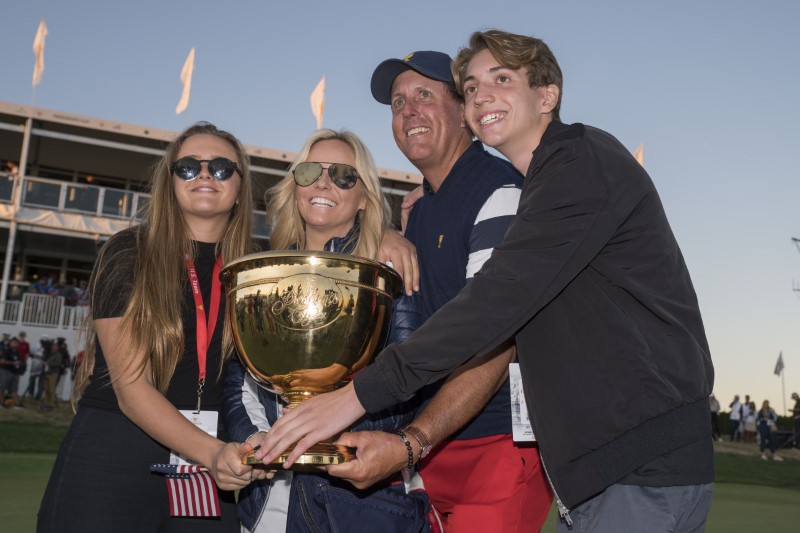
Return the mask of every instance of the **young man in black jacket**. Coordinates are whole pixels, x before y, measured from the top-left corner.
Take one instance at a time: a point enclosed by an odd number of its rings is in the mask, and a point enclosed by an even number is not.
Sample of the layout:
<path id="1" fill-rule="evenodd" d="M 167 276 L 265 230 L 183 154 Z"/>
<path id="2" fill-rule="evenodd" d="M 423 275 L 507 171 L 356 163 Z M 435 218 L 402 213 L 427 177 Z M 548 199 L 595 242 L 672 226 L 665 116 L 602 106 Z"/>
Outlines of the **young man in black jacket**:
<path id="1" fill-rule="evenodd" d="M 526 397 L 543 464 L 554 489 L 563 519 L 558 529 L 577 531 L 702 531 L 710 504 L 714 471 L 707 402 L 713 386 L 713 368 L 696 297 L 685 263 L 650 177 L 625 148 L 609 134 L 582 124 L 564 125 L 559 120 L 562 75 L 552 51 L 538 39 L 493 30 L 475 34 L 453 63 L 456 86 L 465 96 L 465 119 L 479 139 L 503 153 L 526 176 L 518 212 L 505 238 L 470 284 L 402 344 L 389 347 L 347 387 L 295 410 L 274 427 L 262 453 L 271 458 L 292 442 L 301 440 L 289 461 L 311 444 L 340 430 L 366 410 L 372 412 L 407 398 L 426 383 L 447 374 L 472 357 L 480 356 L 510 337 L 515 337 Z"/>

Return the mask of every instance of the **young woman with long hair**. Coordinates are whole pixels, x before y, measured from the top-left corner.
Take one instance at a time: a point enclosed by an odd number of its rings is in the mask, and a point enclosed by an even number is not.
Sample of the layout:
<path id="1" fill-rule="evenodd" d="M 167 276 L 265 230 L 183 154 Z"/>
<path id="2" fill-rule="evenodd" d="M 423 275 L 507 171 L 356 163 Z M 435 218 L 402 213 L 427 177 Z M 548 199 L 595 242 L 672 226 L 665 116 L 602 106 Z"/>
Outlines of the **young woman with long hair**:
<path id="1" fill-rule="evenodd" d="M 193 532 L 238 530 L 232 490 L 248 485 L 254 472 L 239 459 L 251 446 L 225 442 L 225 435 L 217 437 L 221 371 L 232 350 L 232 339 L 224 321 L 224 298 L 218 281 L 220 265 L 252 251 L 251 232 L 252 201 L 248 158 L 244 147 L 234 136 L 207 123 L 197 123 L 180 134 L 168 147 L 153 171 L 150 202 L 142 222 L 113 236 L 101 249 L 90 283 L 91 299 L 86 352 L 76 379 L 73 399 L 78 411 L 62 444 L 39 511 L 38 531 Z M 174 516 L 164 476 L 150 473 L 151 465 L 168 464 L 178 456 L 207 469 L 219 489 L 219 510 L 217 518 L 187 518 Z M 212 482 L 208 496 L 217 489 Z"/>

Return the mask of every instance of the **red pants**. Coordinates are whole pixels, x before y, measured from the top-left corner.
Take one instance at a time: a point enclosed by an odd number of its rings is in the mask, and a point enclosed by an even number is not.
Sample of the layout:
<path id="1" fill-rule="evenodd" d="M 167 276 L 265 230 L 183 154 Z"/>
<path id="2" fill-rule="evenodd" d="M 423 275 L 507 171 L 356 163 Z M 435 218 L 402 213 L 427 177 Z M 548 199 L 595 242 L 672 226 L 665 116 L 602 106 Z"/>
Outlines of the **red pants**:
<path id="1" fill-rule="evenodd" d="M 552 503 L 553 495 L 542 469 L 537 446 L 533 444 L 514 445 L 510 434 L 476 439 L 449 441 L 438 447 L 422 463 L 420 472 L 431 502 L 440 514 L 446 533 L 538 532 L 546 519 Z"/>

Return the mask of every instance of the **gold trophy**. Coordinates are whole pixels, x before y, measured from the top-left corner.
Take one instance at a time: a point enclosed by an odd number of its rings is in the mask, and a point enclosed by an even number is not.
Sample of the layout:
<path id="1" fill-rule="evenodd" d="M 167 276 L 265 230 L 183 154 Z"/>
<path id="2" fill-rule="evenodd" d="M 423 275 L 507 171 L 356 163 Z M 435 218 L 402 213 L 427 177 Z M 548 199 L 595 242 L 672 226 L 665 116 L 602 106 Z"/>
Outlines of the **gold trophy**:
<path id="1" fill-rule="evenodd" d="M 305 399 L 331 391 L 345 384 L 345 379 L 368 364 L 377 348 L 383 345 L 388 329 L 392 300 L 401 293 L 402 280 L 394 270 L 380 263 L 345 254 L 301 251 L 273 251 L 247 255 L 226 265 L 222 270 L 221 277 L 227 299 L 228 320 L 239 356 L 251 376 L 262 386 L 281 395 L 289 406 L 296 406 Z M 323 441 L 313 446 L 297 460 L 295 469 L 340 463 L 354 459 L 353 449 Z M 291 447 L 268 466 L 277 468 L 290 455 Z M 261 464 L 251 452 L 242 459 L 245 464 Z"/>

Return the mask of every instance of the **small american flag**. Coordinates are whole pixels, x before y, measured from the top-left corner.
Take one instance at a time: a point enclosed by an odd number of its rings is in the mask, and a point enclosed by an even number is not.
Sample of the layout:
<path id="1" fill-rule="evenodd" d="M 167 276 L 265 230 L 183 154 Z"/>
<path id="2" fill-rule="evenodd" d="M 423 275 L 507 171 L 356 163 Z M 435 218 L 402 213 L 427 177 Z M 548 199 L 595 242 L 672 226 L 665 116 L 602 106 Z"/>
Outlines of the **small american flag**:
<path id="1" fill-rule="evenodd" d="M 169 498 L 171 516 L 196 517 L 220 517 L 220 509 L 216 484 L 212 476 L 205 467 L 194 465 L 155 464 L 150 467 L 151 472 L 164 474 Z"/>

